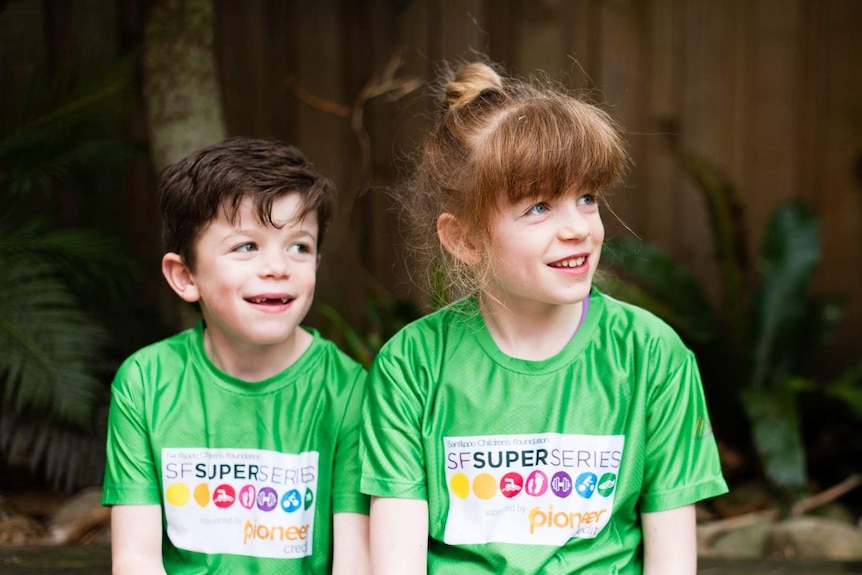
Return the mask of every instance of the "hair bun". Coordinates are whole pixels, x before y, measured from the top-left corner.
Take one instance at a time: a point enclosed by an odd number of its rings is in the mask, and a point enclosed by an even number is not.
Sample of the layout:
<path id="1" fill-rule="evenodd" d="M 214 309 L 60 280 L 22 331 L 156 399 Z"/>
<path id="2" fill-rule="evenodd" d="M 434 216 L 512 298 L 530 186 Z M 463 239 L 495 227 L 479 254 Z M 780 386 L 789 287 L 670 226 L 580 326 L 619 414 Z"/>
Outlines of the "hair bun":
<path id="1" fill-rule="evenodd" d="M 464 66 L 457 71 L 453 79 L 446 84 L 443 104 L 445 109 L 453 109 L 466 105 L 472 101 L 485 90 L 502 90 L 503 84 L 501 77 L 495 70 L 485 63 L 472 63 Z"/>

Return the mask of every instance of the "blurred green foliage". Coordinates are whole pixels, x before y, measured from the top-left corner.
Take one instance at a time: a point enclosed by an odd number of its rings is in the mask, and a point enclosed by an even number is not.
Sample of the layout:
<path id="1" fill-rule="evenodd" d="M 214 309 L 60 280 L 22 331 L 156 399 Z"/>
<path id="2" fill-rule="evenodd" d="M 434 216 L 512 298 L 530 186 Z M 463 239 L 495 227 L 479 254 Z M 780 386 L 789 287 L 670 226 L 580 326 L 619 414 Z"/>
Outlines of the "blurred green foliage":
<path id="1" fill-rule="evenodd" d="M 778 205 L 772 213 L 755 260 L 749 261 L 750 250 L 746 238 L 742 209 L 737 202 L 733 186 L 719 170 L 700 157 L 676 148 L 675 155 L 706 201 L 719 276 L 719 301 L 713 306 L 692 273 L 657 247 L 626 236 L 606 243 L 605 260 L 613 270 L 598 281 L 611 294 L 651 310 L 674 326 L 696 353 L 712 405 L 711 413 L 717 429 L 730 430 L 737 427 L 741 410 L 747 415 L 749 439 L 754 443 L 765 477 L 783 493 L 793 497 L 805 488 L 807 477 L 805 445 L 800 420 L 800 399 L 804 393 L 814 393 L 843 402 L 862 415 L 862 365 L 834 382 L 815 382 L 810 375 L 843 311 L 840 302 L 815 296 L 809 287 L 820 258 L 820 233 L 818 217 L 808 206 L 792 201 Z"/>
<path id="2" fill-rule="evenodd" d="M 320 314 L 330 322 L 333 332 L 327 335 L 347 353 L 367 369 L 382 346 L 394 334 L 409 323 L 422 315 L 421 309 L 410 300 L 402 298 L 390 298 L 370 297 L 366 303 L 366 320 L 362 326 L 354 327 L 334 307 L 322 304 L 317 307 Z"/>
<path id="3" fill-rule="evenodd" d="M 99 319 L 114 315 L 133 294 L 134 264 L 116 237 L 93 227 L 77 227 L 68 206 L 98 206 L 101 193 L 117 194 L 122 186 L 127 161 L 137 150 L 122 139 L 122 121 L 132 77 L 128 62 L 98 76 L 78 67 L 53 71 L 33 70 L 27 85 L 4 90 L 0 99 L 0 453 L 2 465 L 28 468 L 57 486 L 69 489 L 101 481 L 104 448 L 103 421 L 109 383 L 115 368 L 105 350 L 114 338 Z"/>

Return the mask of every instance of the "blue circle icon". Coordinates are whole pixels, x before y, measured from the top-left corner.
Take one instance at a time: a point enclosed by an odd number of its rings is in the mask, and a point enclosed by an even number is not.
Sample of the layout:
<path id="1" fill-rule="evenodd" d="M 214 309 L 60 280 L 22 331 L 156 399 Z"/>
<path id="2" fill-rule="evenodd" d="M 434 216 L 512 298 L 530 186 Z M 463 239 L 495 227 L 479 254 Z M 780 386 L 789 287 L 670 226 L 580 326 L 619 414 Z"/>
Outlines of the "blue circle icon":
<path id="1" fill-rule="evenodd" d="M 293 489 L 284 494 L 280 502 L 282 510 L 287 513 L 293 512 L 299 509 L 303 503 L 303 498 L 297 489 Z"/>
<path id="2" fill-rule="evenodd" d="M 598 476 L 591 472 L 585 472 L 580 475 L 575 482 L 575 489 L 580 496 L 588 500 L 596 490 Z"/>

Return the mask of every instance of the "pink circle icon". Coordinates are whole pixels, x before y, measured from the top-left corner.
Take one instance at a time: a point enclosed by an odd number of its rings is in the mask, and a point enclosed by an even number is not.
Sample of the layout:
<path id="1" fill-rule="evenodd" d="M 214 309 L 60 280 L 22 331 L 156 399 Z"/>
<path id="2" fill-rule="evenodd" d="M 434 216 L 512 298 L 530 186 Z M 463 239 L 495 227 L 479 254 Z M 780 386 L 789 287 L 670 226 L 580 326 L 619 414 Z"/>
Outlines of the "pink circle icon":
<path id="1" fill-rule="evenodd" d="M 536 470 L 529 475 L 524 489 L 528 495 L 536 497 L 540 496 L 546 492 L 548 488 L 548 481 L 547 476 L 543 471 Z"/>

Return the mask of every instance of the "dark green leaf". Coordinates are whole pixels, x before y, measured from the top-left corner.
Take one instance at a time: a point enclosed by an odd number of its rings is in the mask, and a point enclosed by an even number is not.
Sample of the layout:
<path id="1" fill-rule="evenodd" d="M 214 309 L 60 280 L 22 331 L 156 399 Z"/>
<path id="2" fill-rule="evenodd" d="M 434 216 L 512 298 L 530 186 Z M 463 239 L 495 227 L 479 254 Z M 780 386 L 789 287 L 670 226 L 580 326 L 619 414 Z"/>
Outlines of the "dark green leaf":
<path id="1" fill-rule="evenodd" d="M 623 237 L 606 242 L 603 253 L 603 259 L 615 272 L 615 280 L 608 276 L 597 276 L 597 285 L 616 297 L 646 308 L 665 320 L 682 333 L 685 338 L 696 341 L 706 341 L 714 338 L 716 331 L 716 319 L 694 276 L 685 268 L 675 262 L 659 248 L 630 237 Z"/>
<path id="2" fill-rule="evenodd" d="M 744 330 L 744 311 L 745 291 L 744 280 L 748 267 L 748 248 L 746 240 L 746 232 L 742 210 L 736 198 L 735 190 L 730 181 L 719 168 L 702 157 L 682 149 L 674 148 L 675 153 L 681 164 L 698 185 L 697 189 L 704 195 L 710 217 L 710 229 L 714 239 L 717 259 L 722 276 L 722 306 L 725 310 L 734 337 L 738 337 Z"/>
<path id="3" fill-rule="evenodd" d="M 329 305 L 322 304 L 318 306 L 320 313 L 331 322 L 344 340 L 349 354 L 367 369 L 370 365 L 378 349 L 373 348 L 360 335 L 343 317 L 339 312 Z"/>
<path id="4" fill-rule="evenodd" d="M 818 264 L 820 256 L 819 224 L 816 215 L 802 203 L 790 202 L 780 206 L 774 211 L 766 230 L 758 263 L 758 270 L 761 280 L 754 298 L 754 310 L 755 320 L 753 346 L 754 358 L 752 380 L 752 389 L 763 389 L 774 379 L 779 380 L 797 371 L 798 362 L 805 358 L 798 356 L 798 338 L 809 334 L 803 327 L 806 317 L 811 308 L 811 297 L 808 291 L 814 268 Z"/>
<path id="5" fill-rule="evenodd" d="M 49 266 L 5 261 L 0 268 L 0 386 L 3 404 L 19 413 L 46 413 L 60 421 L 85 427 L 90 424 L 96 398 L 104 387 L 99 372 L 100 347 L 104 341 L 104 334 L 79 310 L 73 297 L 65 287 L 55 279 Z"/>
<path id="6" fill-rule="evenodd" d="M 829 396 L 840 401 L 848 407 L 858 418 L 862 419 L 862 362 L 860 364 L 848 370 L 837 379 L 827 384 L 824 389 L 825 393 Z"/>
<path id="7" fill-rule="evenodd" d="M 796 394 L 806 386 L 800 380 L 783 380 L 781 388 L 765 391 L 746 390 L 741 397 L 751 424 L 756 447 L 767 478 L 775 485 L 793 491 L 799 491 L 804 487 L 806 479 L 805 454 L 798 417 Z"/>

